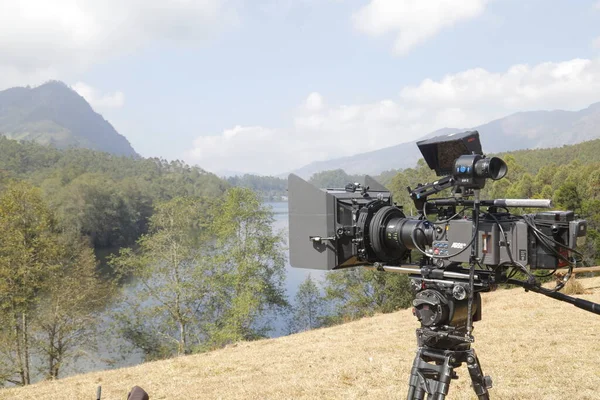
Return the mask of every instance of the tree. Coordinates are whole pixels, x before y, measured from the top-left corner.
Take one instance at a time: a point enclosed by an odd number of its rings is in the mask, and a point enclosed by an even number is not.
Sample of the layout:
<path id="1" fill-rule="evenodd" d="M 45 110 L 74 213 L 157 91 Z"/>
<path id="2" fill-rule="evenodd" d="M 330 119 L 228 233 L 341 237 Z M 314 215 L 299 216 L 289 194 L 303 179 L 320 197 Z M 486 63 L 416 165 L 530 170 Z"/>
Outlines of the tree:
<path id="1" fill-rule="evenodd" d="M 150 220 L 150 231 L 139 240 L 137 249 L 124 249 L 111 261 L 114 269 L 124 276 L 130 276 L 135 289 L 128 291 L 117 317 L 121 330 L 134 346 L 143 350 L 149 359 L 189 353 L 195 351 L 222 346 L 235 341 L 252 339 L 263 336 L 270 329 L 264 317 L 267 312 L 286 305 L 283 287 L 284 262 L 281 237 L 271 231 L 272 214 L 260 202 L 256 194 L 249 189 L 233 188 L 226 193 L 225 197 L 214 202 L 201 198 L 177 198 L 159 205 Z"/>
<path id="2" fill-rule="evenodd" d="M 323 322 L 325 301 L 318 286 L 309 274 L 305 280 L 299 286 L 295 297 L 294 304 L 292 308 L 292 317 L 290 322 L 291 332 L 299 332 L 314 329 L 320 327 Z"/>
<path id="3" fill-rule="evenodd" d="M 37 304 L 37 296 L 44 287 L 45 280 L 52 271 L 52 265 L 50 261 L 55 255 L 55 247 L 53 241 L 53 233 L 54 221 L 50 212 L 43 202 L 40 191 L 25 183 L 9 182 L 0 196 L 0 311 L 1 317 L 0 334 L 3 338 L 3 363 L 0 381 L 8 381 L 15 384 L 25 385 L 31 383 L 31 351 L 30 328 L 31 316 Z"/>
<path id="4" fill-rule="evenodd" d="M 53 263 L 55 266 L 46 281 L 40 297 L 42 299 L 35 312 L 32 327 L 37 346 L 43 358 L 47 360 L 46 378 L 57 379 L 63 365 L 72 358 L 84 352 L 86 348 L 95 349 L 95 336 L 99 315 L 113 296 L 115 287 L 111 280 L 101 278 L 96 271 L 96 259 L 92 250 L 82 238 L 63 235 L 56 236 L 57 246 L 56 258 Z"/>
<path id="5" fill-rule="evenodd" d="M 134 290 L 125 292 L 124 303 L 118 321 L 125 336 L 136 346 L 144 350 L 149 358 L 162 357 L 173 353 L 180 355 L 191 352 L 192 347 L 198 344 L 205 333 L 201 327 L 202 313 L 209 300 L 209 286 L 211 275 L 201 268 L 205 265 L 202 239 L 206 238 L 205 232 L 207 215 L 202 199 L 197 198 L 176 198 L 168 202 L 158 205 L 156 212 L 150 219 L 150 232 L 139 239 L 137 249 L 122 249 L 117 257 L 112 259 L 111 264 L 121 276 L 130 276 L 133 281 Z M 148 346 L 148 343 L 164 342 L 165 346 L 158 353 L 156 346 Z"/>
<path id="6" fill-rule="evenodd" d="M 352 183 L 361 182 L 365 176 L 359 175 L 351 175 L 347 174 L 344 170 L 340 169 L 333 170 L 323 171 L 314 174 L 310 177 L 309 182 L 315 186 L 321 188 L 341 188 L 345 187 L 348 183 Z"/>
<path id="7" fill-rule="evenodd" d="M 580 211 L 582 204 L 582 200 L 579 194 L 579 190 L 577 184 L 571 181 L 569 181 L 562 184 L 555 193 L 553 199 L 556 205 L 565 209 L 576 211 Z"/>
<path id="8" fill-rule="evenodd" d="M 282 235 L 272 232 L 273 215 L 269 208 L 262 204 L 257 194 L 248 189 L 240 188 L 232 188 L 227 191 L 225 196 L 215 207 L 213 213 L 215 217 L 211 229 L 211 233 L 215 240 L 215 245 L 211 250 L 211 262 L 217 269 L 217 274 L 220 278 L 214 280 L 215 296 L 211 304 L 211 325 L 208 346 L 213 348 L 237 341 L 254 339 L 264 337 L 272 327 L 264 317 L 268 312 L 278 312 L 288 306 L 283 285 L 285 260 L 282 246 L 283 240 Z"/>

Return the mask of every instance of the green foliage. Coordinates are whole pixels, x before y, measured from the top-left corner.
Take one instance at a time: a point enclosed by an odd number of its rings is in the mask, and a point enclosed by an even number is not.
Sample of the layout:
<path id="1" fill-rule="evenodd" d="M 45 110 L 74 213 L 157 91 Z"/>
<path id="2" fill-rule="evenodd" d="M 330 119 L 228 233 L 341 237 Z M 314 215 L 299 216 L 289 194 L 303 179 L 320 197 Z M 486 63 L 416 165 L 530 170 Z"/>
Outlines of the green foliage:
<path id="1" fill-rule="evenodd" d="M 44 356 L 44 367 L 49 367 L 44 376 L 57 378 L 62 365 L 77 354 L 75 350 L 90 340 L 88 335 L 93 329 L 94 312 L 101 308 L 110 296 L 109 286 L 97 277 L 95 271 L 96 263 L 92 250 L 84 244 L 79 237 L 68 236 L 58 230 L 54 216 L 42 199 L 42 191 L 22 182 L 11 181 L 7 183 L 0 194 L 0 351 L 0 382 L 9 382 L 22 385 L 29 384 L 35 371 L 42 368 L 33 362 Z M 32 359 L 32 353 L 40 356 Z"/>
<path id="2" fill-rule="evenodd" d="M 4 189 L 0 195 L 0 294 L 0 307 L 4 310 L 9 309 L 18 312 L 26 312 L 34 304 L 36 296 L 42 286 L 42 283 L 49 271 L 48 259 L 53 256 L 52 232 L 54 228 L 54 220 L 49 210 L 43 201 L 41 191 L 21 182 L 10 182 Z"/>
<path id="3" fill-rule="evenodd" d="M 578 187 L 576 183 L 571 181 L 572 182 L 566 182 L 559 186 L 557 190 L 555 191 L 553 199 L 555 204 L 558 208 L 566 209 L 576 211 L 580 211 L 582 204 L 582 200 L 578 192 Z"/>
<path id="4" fill-rule="evenodd" d="M 261 176 L 249 174 L 246 174 L 241 177 L 237 176 L 227 178 L 226 180 L 231 186 L 251 189 L 259 193 L 265 201 L 280 201 L 283 196 L 287 196 L 287 179 L 279 178 L 271 176 Z"/>
<path id="5" fill-rule="evenodd" d="M 320 289 L 316 282 L 312 279 L 310 273 L 305 280 L 299 285 L 292 308 L 292 313 L 289 325 L 289 329 L 290 333 L 300 332 L 317 328 L 323 324 L 325 317 L 325 300 L 321 293 Z"/>
<path id="6" fill-rule="evenodd" d="M 211 263 L 218 265 L 220 278 L 217 282 L 218 293 L 212 305 L 212 325 L 208 342 L 210 347 L 219 347 L 232 342 L 263 337 L 271 328 L 267 321 L 261 323 L 261 318 L 266 312 L 280 309 L 287 306 L 283 284 L 285 277 L 284 271 L 285 259 L 283 251 L 283 236 L 272 232 L 273 215 L 269 209 L 261 203 L 257 195 L 248 189 L 231 188 L 216 206 L 214 213 L 215 217 L 211 232 L 217 243 L 211 251 Z"/>
<path id="7" fill-rule="evenodd" d="M 349 175 L 341 169 L 333 170 L 319 172 L 314 174 L 310 177 L 309 182 L 315 186 L 321 188 L 343 188 L 349 183 L 362 182 L 364 176 L 360 175 Z"/>
<path id="8" fill-rule="evenodd" d="M 588 141 L 573 145 L 565 145 L 561 147 L 542 149 L 513 151 L 508 153 L 493 154 L 507 161 L 507 154 L 514 160 L 515 165 L 509 165 L 509 174 L 514 175 L 518 175 L 522 172 L 528 172 L 532 174 L 537 174 L 539 170 L 549 166 L 569 165 L 575 160 L 583 165 L 592 163 L 596 163 L 600 161 L 600 139 Z M 515 168 L 516 164 L 520 168 Z"/>
<path id="9" fill-rule="evenodd" d="M 215 176 L 196 167 L 191 167 L 179 161 L 168 162 L 160 159 L 138 159 L 117 156 L 85 149 L 58 150 L 33 143 L 20 143 L 0 136 L 0 171 L 4 176 L 29 181 L 42 188 L 51 207 L 57 210 L 57 216 L 61 223 L 61 229 L 82 234 L 88 236 L 96 248 L 107 248 L 133 244 L 139 236 L 147 231 L 148 219 L 152 214 L 155 203 L 181 196 L 221 196 L 229 185 Z"/>
<path id="10" fill-rule="evenodd" d="M 139 239 L 137 249 L 122 249 L 118 257 L 111 259 L 113 267 L 118 274 L 132 277 L 137 290 L 126 290 L 122 314 L 119 318 L 121 324 L 120 328 L 128 339 L 139 340 L 134 344 L 143 349 L 148 348 L 148 343 L 165 341 L 165 348 L 157 352 L 153 349 L 146 354 L 151 357 L 161 356 L 163 352 L 180 354 L 189 353 L 196 339 L 190 332 L 190 326 L 199 324 L 199 311 L 206 300 L 208 285 L 201 270 L 204 262 L 202 248 L 198 245 L 203 234 L 201 221 L 207 217 L 204 205 L 200 198 L 177 198 L 157 206 L 157 212 L 150 218 L 150 232 Z"/>
<path id="11" fill-rule="evenodd" d="M 53 267 L 50 274 L 44 283 L 44 288 L 39 297 L 41 299 L 34 313 L 32 324 L 33 335 L 39 355 L 44 359 L 47 370 L 45 374 L 47 379 L 57 379 L 62 367 L 72 359 L 86 354 L 90 350 L 96 350 L 96 329 L 101 313 L 112 298 L 116 288 L 114 282 L 101 278 L 96 271 L 96 261 L 93 251 L 81 238 L 64 235 L 55 236 L 56 256 L 52 261 Z"/>
<path id="12" fill-rule="evenodd" d="M 136 249 L 124 249 L 112 261 L 113 268 L 121 274 L 132 278 L 133 289 L 127 292 L 118 319 L 121 330 L 134 346 L 143 350 L 148 359 L 218 347 L 237 341 L 263 337 L 270 327 L 262 322 L 267 311 L 287 305 L 283 288 L 283 270 L 284 262 L 281 237 L 271 232 L 272 215 L 261 203 L 257 195 L 249 189 L 231 188 L 222 199 L 189 197 L 173 199 L 158 206 L 156 214 L 151 217 L 149 233 L 142 236 Z"/>

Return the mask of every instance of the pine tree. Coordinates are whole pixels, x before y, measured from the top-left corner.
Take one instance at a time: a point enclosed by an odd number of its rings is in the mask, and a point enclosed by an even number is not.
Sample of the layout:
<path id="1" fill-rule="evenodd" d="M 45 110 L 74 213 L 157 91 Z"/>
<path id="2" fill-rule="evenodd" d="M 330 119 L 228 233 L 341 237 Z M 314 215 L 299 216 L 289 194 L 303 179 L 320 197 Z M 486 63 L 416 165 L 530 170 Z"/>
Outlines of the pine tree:
<path id="1" fill-rule="evenodd" d="M 290 333 L 304 331 L 317 328 L 322 325 L 325 314 L 325 299 L 321 294 L 320 289 L 309 273 L 305 280 L 299 286 L 294 301 L 292 309 L 292 315 L 290 323 Z"/>

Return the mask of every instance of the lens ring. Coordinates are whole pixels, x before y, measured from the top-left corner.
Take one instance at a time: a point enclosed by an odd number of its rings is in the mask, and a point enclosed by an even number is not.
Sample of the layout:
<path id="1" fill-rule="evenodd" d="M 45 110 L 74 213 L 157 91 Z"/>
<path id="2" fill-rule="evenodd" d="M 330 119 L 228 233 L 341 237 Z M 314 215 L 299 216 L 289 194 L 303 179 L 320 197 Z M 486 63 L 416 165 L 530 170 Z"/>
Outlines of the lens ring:
<path id="1" fill-rule="evenodd" d="M 386 262 L 396 261 L 402 259 L 406 253 L 406 249 L 390 248 L 385 244 L 385 233 L 387 222 L 393 218 L 405 218 L 405 216 L 399 208 L 390 206 L 384 206 L 374 215 L 369 225 L 369 237 L 373 251 L 380 260 Z"/>

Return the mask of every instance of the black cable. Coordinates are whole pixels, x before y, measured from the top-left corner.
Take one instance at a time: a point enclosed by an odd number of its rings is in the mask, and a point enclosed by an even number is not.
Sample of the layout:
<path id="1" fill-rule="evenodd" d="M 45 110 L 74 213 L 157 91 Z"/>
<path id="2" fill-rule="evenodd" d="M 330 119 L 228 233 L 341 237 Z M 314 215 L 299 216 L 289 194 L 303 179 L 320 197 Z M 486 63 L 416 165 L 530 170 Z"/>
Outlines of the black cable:
<path id="1" fill-rule="evenodd" d="M 559 242 L 548 236 L 538 229 L 534 219 L 530 216 L 516 216 L 523 219 L 529 227 L 531 227 L 534 232 L 538 233 L 544 236 L 546 240 L 547 240 L 554 244 L 580 256 L 580 257 L 584 257 L 582 253 Z"/>
<path id="2" fill-rule="evenodd" d="M 566 283 L 571 277 L 573 268 L 573 263 L 565 257 L 552 246 L 549 246 L 545 240 L 547 239 L 569 250 L 573 250 L 562 244 L 553 240 L 539 230 L 535 224 L 527 218 L 521 216 L 527 225 L 531 227 L 537 239 L 547 247 L 547 250 L 549 250 L 569 264 L 569 268 L 567 273 L 561 282 L 557 284 L 555 288 L 550 291 L 556 292 L 563 288 Z M 534 275 L 521 264 L 514 261 L 510 248 L 510 244 L 507 236 L 502 226 L 496 217 L 496 216 L 491 213 L 485 213 L 489 216 L 492 217 L 497 224 L 505 240 L 508 254 L 512 264 L 517 265 L 528 277 L 528 278 L 534 282 L 536 281 L 536 276 Z M 508 279 L 512 279 L 516 273 L 517 270 L 513 270 L 507 277 Z M 542 277 L 546 277 L 552 275 L 556 270 L 551 273 Z"/>

